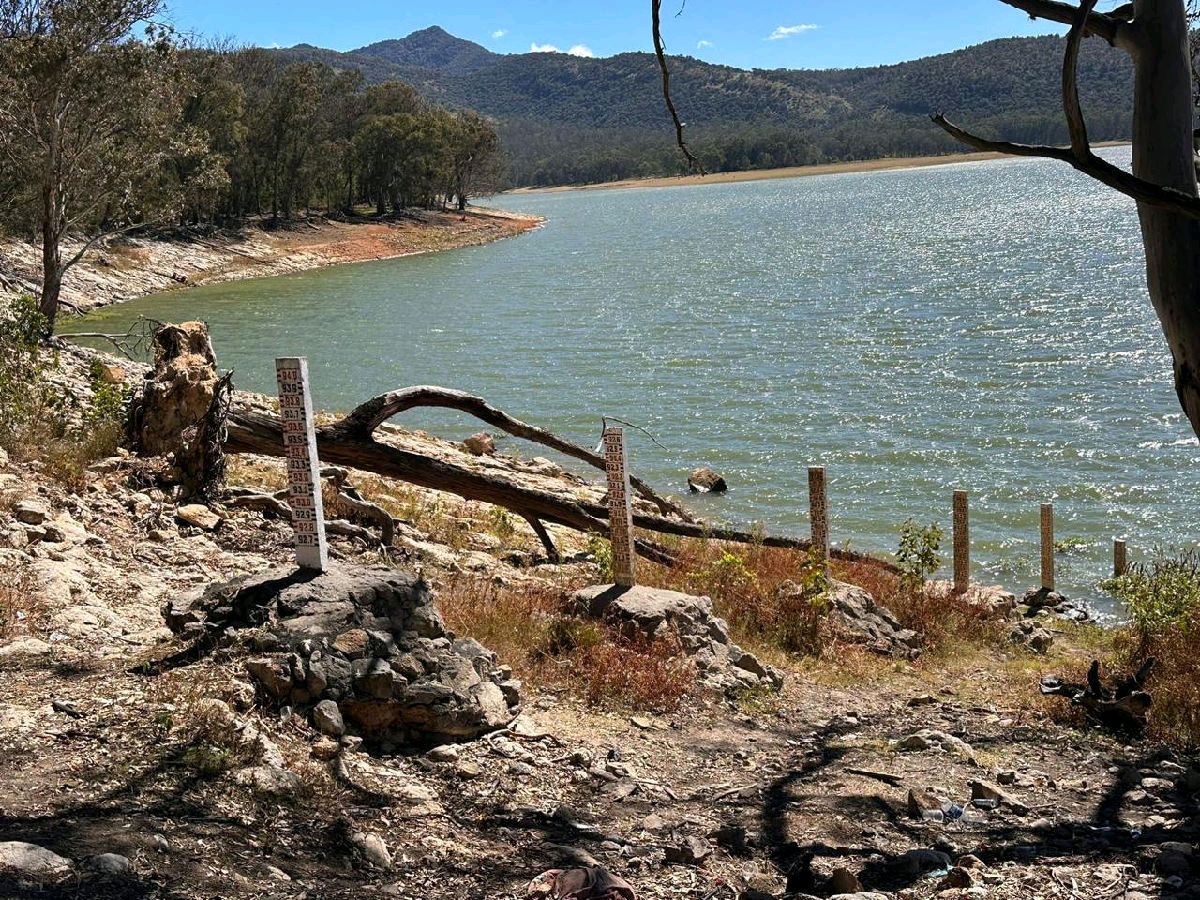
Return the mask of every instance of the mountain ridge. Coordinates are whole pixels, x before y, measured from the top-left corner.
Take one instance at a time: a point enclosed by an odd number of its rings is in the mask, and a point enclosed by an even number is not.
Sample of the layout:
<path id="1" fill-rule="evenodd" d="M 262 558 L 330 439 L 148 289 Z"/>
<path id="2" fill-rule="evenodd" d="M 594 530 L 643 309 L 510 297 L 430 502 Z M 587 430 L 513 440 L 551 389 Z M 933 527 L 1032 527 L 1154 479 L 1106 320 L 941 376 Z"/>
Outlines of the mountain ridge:
<path id="1" fill-rule="evenodd" d="M 710 170 L 757 168 L 866 158 L 946 153 L 960 148 L 927 119 L 938 110 L 992 138 L 1058 144 L 1067 139 L 1061 108 L 1060 79 L 1064 38 L 1051 36 L 999 39 L 911 61 L 872 67 L 829 69 L 740 69 L 681 55 L 670 57 L 674 101 L 689 124 L 688 134 Z M 670 174 L 682 169 L 661 95 L 660 76 L 653 54 L 634 51 L 594 58 L 539 52 L 502 54 L 432 26 L 398 39 L 383 40 L 344 53 L 303 45 L 276 51 L 284 61 L 316 60 L 341 69 L 359 69 L 368 83 L 396 79 L 410 83 L 432 102 L 455 108 L 471 108 L 497 121 L 509 160 L 510 181 L 515 185 L 540 185 Z M 1080 87 L 1093 136 L 1098 140 L 1129 138 L 1133 70 L 1125 54 L 1090 39 L 1080 56 Z"/>

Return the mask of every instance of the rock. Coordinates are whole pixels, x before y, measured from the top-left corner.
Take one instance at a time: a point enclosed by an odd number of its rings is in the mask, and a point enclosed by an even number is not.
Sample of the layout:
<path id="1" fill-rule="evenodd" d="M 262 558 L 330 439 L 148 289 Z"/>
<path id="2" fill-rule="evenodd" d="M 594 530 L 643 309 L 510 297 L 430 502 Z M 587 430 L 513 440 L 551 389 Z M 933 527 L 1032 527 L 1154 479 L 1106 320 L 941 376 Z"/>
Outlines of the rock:
<path id="1" fill-rule="evenodd" d="M 1047 652 L 1053 644 L 1054 639 L 1051 633 L 1034 622 L 1023 620 L 1014 625 L 1010 633 L 1010 640 L 1015 644 L 1023 645 L 1032 652 L 1041 654 Z"/>
<path id="2" fill-rule="evenodd" d="M 943 801 L 929 788 L 920 793 L 910 788 L 907 799 L 907 811 L 912 818 L 924 821 L 940 822 L 944 820 Z"/>
<path id="3" fill-rule="evenodd" d="M 36 637 L 28 636 L 12 640 L 0 646 L 0 659 L 15 659 L 26 658 L 33 659 L 48 656 L 52 653 L 51 645 Z"/>
<path id="4" fill-rule="evenodd" d="M 324 761 L 332 760 L 337 757 L 340 747 L 338 742 L 327 737 L 321 737 L 313 743 L 310 751 L 313 758 Z"/>
<path id="5" fill-rule="evenodd" d="M 853 894 L 862 891 L 862 886 L 857 876 L 846 867 L 837 867 L 832 872 L 829 883 L 829 889 L 836 894 Z"/>
<path id="6" fill-rule="evenodd" d="M 355 832 L 350 835 L 349 841 L 363 856 L 371 865 L 384 870 L 390 870 L 393 865 L 392 856 L 382 838 L 377 834 L 370 832 Z"/>
<path id="7" fill-rule="evenodd" d="M 949 855 L 939 850 L 931 849 L 912 849 L 896 858 L 893 864 L 899 871 L 909 876 L 916 876 L 929 871 L 948 870 L 953 866 Z"/>
<path id="8" fill-rule="evenodd" d="M 989 617 L 1000 618 L 1011 615 L 1017 607 L 1017 600 L 1014 594 L 999 585 L 986 586 L 972 583 L 965 592 L 960 595 L 960 599 L 983 610 Z M 949 580 L 934 580 L 925 584 L 932 598 L 945 598 L 955 595 L 954 582 Z"/>
<path id="9" fill-rule="evenodd" d="M 345 731 L 343 718 L 336 702 L 332 700 L 326 699 L 317 703 L 312 712 L 312 718 L 313 726 L 321 733 L 335 738 L 343 735 Z"/>
<path id="10" fill-rule="evenodd" d="M 728 488 L 725 479 L 712 469 L 707 467 L 701 467 L 692 471 L 688 477 L 687 481 L 690 491 L 697 493 L 724 493 Z"/>
<path id="11" fill-rule="evenodd" d="M 702 864 L 713 851 L 710 843 L 704 838 L 697 836 L 688 836 L 665 847 L 664 861 L 669 864 L 692 865 L 697 866 Z"/>
<path id="12" fill-rule="evenodd" d="M 57 883 L 72 875 L 72 861 L 38 845 L 19 841 L 0 842 L 0 879 L 11 879 L 21 885 L 32 886 Z"/>
<path id="13" fill-rule="evenodd" d="M 40 525 L 49 518 L 49 508 L 42 502 L 35 500 L 22 500 L 13 507 L 12 514 L 19 521 L 31 525 Z"/>
<path id="14" fill-rule="evenodd" d="M 892 748 L 899 752 L 921 752 L 933 749 L 951 753 L 973 765 L 977 765 L 972 747 L 960 739 L 940 730 L 930 729 L 922 729 L 892 743 Z"/>
<path id="15" fill-rule="evenodd" d="M 1001 805 L 1006 806 L 1018 815 L 1025 815 L 1030 811 L 1026 805 L 1008 795 L 998 787 L 979 780 L 970 782 L 971 798 L 973 803 L 981 808 L 995 808 Z"/>
<path id="16" fill-rule="evenodd" d="M 109 876 L 121 876 L 131 874 L 133 869 L 131 861 L 125 856 L 114 853 L 104 853 L 91 858 L 88 862 L 88 868 L 99 874 Z"/>
<path id="17" fill-rule="evenodd" d="M 849 636 L 876 652 L 904 658 L 913 658 L 919 654 L 920 639 L 916 632 L 904 628 L 891 611 L 876 603 L 872 595 L 861 587 L 833 580 L 828 595 L 830 619 L 840 625 Z M 783 582 L 778 591 L 796 591 L 801 589 L 790 582 Z"/>
<path id="18" fill-rule="evenodd" d="M 482 768 L 476 762 L 461 760 L 455 765 L 455 773 L 461 780 L 472 780 L 478 777 L 482 774 Z"/>
<path id="19" fill-rule="evenodd" d="M 220 525 L 222 518 L 203 504 L 188 504 L 176 508 L 176 518 L 183 523 L 208 531 L 214 530 Z"/>
<path id="20" fill-rule="evenodd" d="M 427 584 L 415 576 L 394 570 L 335 563 L 319 576 L 301 575 L 288 568 L 216 585 L 171 601 L 163 612 L 168 624 L 175 632 L 197 627 L 216 629 L 268 653 L 246 661 L 247 671 L 265 693 L 284 706 L 335 705 L 345 728 L 353 726 L 373 747 L 425 746 L 472 738 L 508 725 L 520 707 L 520 686 L 487 648 L 470 639 L 451 640 Z M 314 716 L 314 727 L 334 737 L 343 732 L 318 724 Z"/>
<path id="21" fill-rule="evenodd" d="M 454 762 L 459 759 L 461 751 L 459 746 L 454 744 L 445 744 L 433 748 L 426 754 L 426 758 L 433 762 L 445 763 L 448 762 Z"/>
<path id="22" fill-rule="evenodd" d="M 83 544 L 88 538 L 88 534 L 85 528 L 69 516 L 64 514 L 44 524 L 42 539 L 48 543 L 63 544 Z"/>
<path id="23" fill-rule="evenodd" d="M 121 385 L 127 382 L 127 374 L 124 367 L 118 365 L 98 364 L 98 379 L 102 384 L 117 385 Z"/>
<path id="24" fill-rule="evenodd" d="M 777 690 L 782 685 L 783 673 L 765 664 L 730 641 L 726 623 L 714 615 L 710 598 L 642 586 L 624 589 L 611 585 L 599 585 L 581 590 L 572 597 L 571 607 L 580 615 L 604 620 L 627 636 L 653 639 L 677 635 L 685 653 L 692 657 L 705 684 L 722 689 L 761 686 Z"/>
<path id="25" fill-rule="evenodd" d="M 936 889 L 940 891 L 954 889 L 962 889 L 972 887 L 974 883 L 974 879 L 969 869 L 955 865 L 949 872 L 939 883 Z"/>
<path id="26" fill-rule="evenodd" d="M 1044 608 L 1054 609 L 1067 602 L 1066 598 L 1062 595 L 1046 588 L 1031 588 L 1022 598 L 1022 604 L 1035 611 Z"/>
<path id="27" fill-rule="evenodd" d="M 496 446 L 493 436 L 487 432 L 478 432 L 465 439 L 462 443 L 463 448 L 469 453 L 476 456 L 493 455 L 496 451 Z"/>

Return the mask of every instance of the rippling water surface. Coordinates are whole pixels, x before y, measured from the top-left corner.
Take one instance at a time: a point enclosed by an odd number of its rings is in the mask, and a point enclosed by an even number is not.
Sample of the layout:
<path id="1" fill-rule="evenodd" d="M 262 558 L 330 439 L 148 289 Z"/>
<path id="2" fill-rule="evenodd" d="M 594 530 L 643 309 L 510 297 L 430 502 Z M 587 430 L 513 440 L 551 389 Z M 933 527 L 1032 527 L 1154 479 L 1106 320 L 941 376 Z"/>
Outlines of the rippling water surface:
<path id="1" fill-rule="evenodd" d="M 666 449 L 632 432 L 634 467 L 659 484 L 678 491 L 690 467 L 707 463 L 727 475 L 732 493 L 695 502 L 705 515 L 800 532 L 807 528 L 806 465 L 821 461 L 829 470 L 834 541 L 872 550 L 894 550 L 899 523 L 909 517 L 948 525 L 951 488 L 971 491 L 973 552 L 978 573 L 1020 590 L 1036 581 L 1038 504 L 1055 501 L 1059 537 L 1082 540 L 1082 548 L 1060 557 L 1060 586 L 1075 596 L 1096 598 L 1095 582 L 1109 572 L 1112 536 L 1128 534 L 1133 552 L 1191 541 L 1200 508 L 1194 488 L 1198 445 L 1177 407 L 1165 345 L 1147 297 L 1133 203 L 1052 161 L 1011 160 L 898 171 L 707 186 L 504 196 L 497 205 L 547 216 L 544 229 L 491 246 L 197 289 L 149 298 L 94 315 L 114 327 L 140 313 L 166 319 L 203 318 L 211 324 L 219 359 L 245 388 L 272 391 L 276 355 L 308 355 L 318 406 L 341 409 L 387 388 L 434 382 L 478 392 L 512 413 L 593 444 L 602 413 L 645 425 Z M 404 420 L 457 436 L 477 429 L 461 418 L 427 412 Z M 1127 147 L 1105 152 L 1127 165 Z"/>

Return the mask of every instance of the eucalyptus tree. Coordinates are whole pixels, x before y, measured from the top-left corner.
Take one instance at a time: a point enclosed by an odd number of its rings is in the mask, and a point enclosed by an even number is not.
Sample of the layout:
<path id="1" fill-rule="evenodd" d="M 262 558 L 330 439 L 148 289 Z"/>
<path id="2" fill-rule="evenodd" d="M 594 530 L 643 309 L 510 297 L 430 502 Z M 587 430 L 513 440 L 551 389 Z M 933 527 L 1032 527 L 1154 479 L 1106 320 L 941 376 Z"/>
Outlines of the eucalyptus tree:
<path id="1" fill-rule="evenodd" d="M 31 228 L 41 237 L 43 276 L 39 307 L 51 327 L 59 310 L 63 277 L 101 237 L 162 214 L 177 202 L 160 177 L 178 121 L 181 90 L 175 64 L 175 48 L 166 29 L 154 24 L 162 11 L 162 0 L 0 0 L 0 156 L 9 177 L 25 186 L 13 196 Z M 67 255 L 62 246 L 73 234 L 83 238 L 82 246 Z M 145 26 L 144 41 L 133 34 L 138 26 Z"/>

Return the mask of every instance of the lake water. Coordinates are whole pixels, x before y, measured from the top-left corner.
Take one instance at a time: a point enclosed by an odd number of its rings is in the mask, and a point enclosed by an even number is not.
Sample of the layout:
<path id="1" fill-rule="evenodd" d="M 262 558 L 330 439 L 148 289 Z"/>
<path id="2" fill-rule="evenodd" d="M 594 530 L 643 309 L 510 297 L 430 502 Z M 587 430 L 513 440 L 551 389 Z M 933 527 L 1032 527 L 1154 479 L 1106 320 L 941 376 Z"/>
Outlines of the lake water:
<path id="1" fill-rule="evenodd" d="M 1074 597 L 1097 599 L 1096 582 L 1111 571 L 1111 539 L 1128 534 L 1134 559 L 1155 547 L 1188 544 L 1200 510 L 1194 485 L 1198 445 L 1173 395 L 1169 355 L 1147 297 L 1133 203 L 1050 160 L 1007 160 L 908 170 L 707 186 L 513 195 L 496 205 L 546 216 L 546 227 L 497 245 L 189 290 L 145 299 L 93 315 L 91 324 L 115 330 L 137 315 L 209 321 L 220 361 L 243 388 L 273 392 L 273 357 L 308 355 L 318 406 L 343 410 L 380 391 L 429 382 L 474 391 L 514 414 L 590 445 L 598 441 L 602 414 L 647 427 L 662 446 L 630 431 L 633 467 L 661 487 L 686 494 L 686 472 L 704 463 L 726 474 L 732 492 L 693 501 L 705 516 L 799 533 L 807 531 L 806 465 L 828 466 L 833 540 L 856 548 L 890 552 L 905 518 L 949 524 L 951 488 L 970 490 L 975 574 L 1020 591 L 1036 583 L 1038 503 L 1054 500 L 1060 536 L 1081 545 L 1059 559 L 1059 586 Z M 457 438 L 478 429 L 461 416 L 418 412 L 400 420 Z M 1128 165 L 1128 147 L 1104 152 Z"/>

